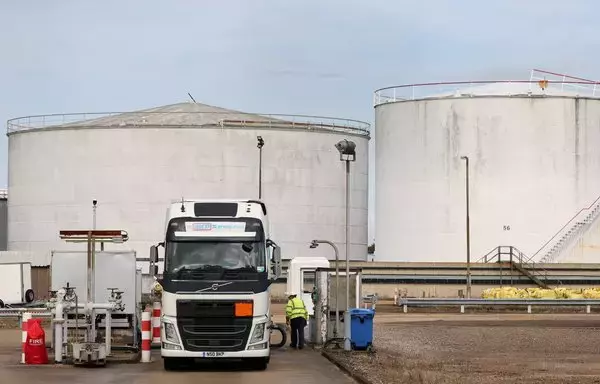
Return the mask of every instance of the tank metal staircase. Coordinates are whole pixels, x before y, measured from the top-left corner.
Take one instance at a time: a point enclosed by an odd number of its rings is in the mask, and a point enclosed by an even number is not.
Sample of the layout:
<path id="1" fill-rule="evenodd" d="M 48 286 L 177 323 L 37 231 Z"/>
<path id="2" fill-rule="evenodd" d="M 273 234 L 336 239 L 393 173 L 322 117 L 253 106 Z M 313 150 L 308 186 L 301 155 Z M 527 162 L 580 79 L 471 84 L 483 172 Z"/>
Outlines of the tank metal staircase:
<path id="1" fill-rule="evenodd" d="M 516 270 L 520 273 L 528 278 L 538 286 L 545 289 L 549 289 L 548 280 L 548 272 L 537 263 L 513 246 L 497 246 L 475 262 L 490 263 L 508 263 L 509 267 Z"/>
<path id="2" fill-rule="evenodd" d="M 531 258 L 535 258 L 539 255 L 542 255 L 539 260 L 540 263 L 549 263 L 553 262 L 566 250 L 572 245 L 574 241 L 584 235 L 600 216 L 600 196 L 589 206 L 584 208 L 579 211 L 540 248 Z M 550 243 L 552 245 L 549 249 Z"/>

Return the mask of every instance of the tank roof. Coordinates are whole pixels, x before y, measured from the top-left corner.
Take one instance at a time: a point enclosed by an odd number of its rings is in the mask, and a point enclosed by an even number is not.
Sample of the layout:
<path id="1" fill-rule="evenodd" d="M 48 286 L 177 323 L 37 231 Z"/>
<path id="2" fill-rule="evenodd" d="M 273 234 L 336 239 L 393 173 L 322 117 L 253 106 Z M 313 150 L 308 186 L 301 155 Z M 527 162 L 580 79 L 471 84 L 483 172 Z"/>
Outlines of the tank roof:
<path id="1" fill-rule="evenodd" d="M 284 120 L 217 107 L 205 104 L 190 102 L 183 102 L 174 104 L 156 107 L 137 111 L 121 113 L 98 118 L 59 125 L 61 127 L 110 127 L 127 125 L 160 126 L 198 126 L 215 125 L 224 120 L 250 120 L 258 122 L 283 122 Z"/>

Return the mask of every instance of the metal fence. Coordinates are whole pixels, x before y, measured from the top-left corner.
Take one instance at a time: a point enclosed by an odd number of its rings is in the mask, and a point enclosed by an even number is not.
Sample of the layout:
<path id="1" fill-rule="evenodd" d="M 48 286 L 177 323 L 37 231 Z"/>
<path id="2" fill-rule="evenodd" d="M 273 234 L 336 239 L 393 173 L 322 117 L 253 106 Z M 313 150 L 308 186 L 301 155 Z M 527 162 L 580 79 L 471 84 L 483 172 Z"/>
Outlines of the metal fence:
<path id="1" fill-rule="evenodd" d="M 565 80 L 548 80 L 532 74 L 529 80 L 484 80 L 470 81 L 438 82 L 411 84 L 406 84 L 381 88 L 374 91 L 373 100 L 373 105 L 377 106 L 385 103 L 444 97 L 467 97 L 491 95 L 513 96 L 524 95 L 568 95 L 593 98 L 600 98 L 600 83 L 587 80 L 566 80 L 573 78 L 565 75 Z"/>
<path id="2" fill-rule="evenodd" d="M 563 306 L 572 307 L 586 307 L 586 313 L 591 313 L 591 306 L 600 306 L 600 300 L 596 299 L 484 299 L 474 298 L 470 299 L 438 298 L 439 299 L 397 298 L 397 305 L 403 307 L 403 312 L 407 314 L 409 306 L 418 307 L 434 307 L 455 306 L 460 307 L 460 312 L 464 313 L 465 307 L 470 306 L 477 306 L 481 307 L 492 306 L 527 306 L 527 312 L 531 313 L 532 306 L 563 307 Z"/>

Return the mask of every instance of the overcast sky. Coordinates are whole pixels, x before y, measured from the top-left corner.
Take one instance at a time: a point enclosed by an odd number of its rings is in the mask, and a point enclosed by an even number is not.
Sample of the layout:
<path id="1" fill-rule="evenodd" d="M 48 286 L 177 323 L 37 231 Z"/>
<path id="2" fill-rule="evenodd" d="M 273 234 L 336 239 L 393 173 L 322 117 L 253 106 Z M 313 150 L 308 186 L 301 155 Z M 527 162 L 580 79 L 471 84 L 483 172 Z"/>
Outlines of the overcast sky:
<path id="1" fill-rule="evenodd" d="M 301 0 L 187 0 L 51 1 L 1 0 L 0 5 L 0 120 L 31 114 L 132 110 L 186 101 L 188 91 L 200 102 L 244 111 L 337 116 L 373 122 L 372 91 L 377 88 L 405 83 L 482 79 L 529 79 L 529 70 L 534 67 L 594 79 L 600 78 L 595 55 L 599 55 L 598 20 L 600 0 L 499 0 L 495 1 L 447 0 Z M 6 185 L 7 140 L 4 135 L 0 140 L 0 185 Z"/>

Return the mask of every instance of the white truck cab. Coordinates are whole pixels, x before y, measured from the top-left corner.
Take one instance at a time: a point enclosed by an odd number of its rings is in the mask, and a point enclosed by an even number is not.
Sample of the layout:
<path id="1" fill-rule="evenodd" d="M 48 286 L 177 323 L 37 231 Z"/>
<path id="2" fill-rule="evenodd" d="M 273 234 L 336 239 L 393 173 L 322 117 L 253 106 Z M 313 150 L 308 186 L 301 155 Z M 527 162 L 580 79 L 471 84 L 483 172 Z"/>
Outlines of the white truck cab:
<path id="1" fill-rule="evenodd" d="M 271 317 L 270 298 L 270 286 L 281 274 L 281 259 L 280 248 L 271 240 L 266 205 L 259 200 L 210 200 L 194 199 L 173 202 L 168 209 L 164 244 L 164 273 L 159 282 L 162 288 L 161 353 L 166 371 L 177 368 L 180 362 L 193 358 L 206 359 L 241 359 L 250 361 L 258 369 L 266 369 L 270 359 L 269 332 L 268 325 Z M 157 245 L 151 248 L 151 258 L 157 260 Z"/>

